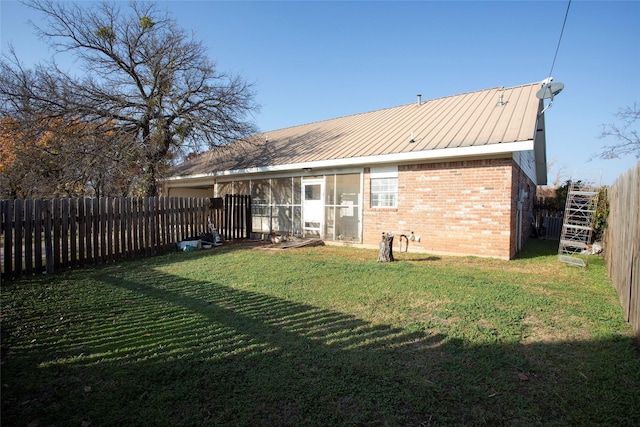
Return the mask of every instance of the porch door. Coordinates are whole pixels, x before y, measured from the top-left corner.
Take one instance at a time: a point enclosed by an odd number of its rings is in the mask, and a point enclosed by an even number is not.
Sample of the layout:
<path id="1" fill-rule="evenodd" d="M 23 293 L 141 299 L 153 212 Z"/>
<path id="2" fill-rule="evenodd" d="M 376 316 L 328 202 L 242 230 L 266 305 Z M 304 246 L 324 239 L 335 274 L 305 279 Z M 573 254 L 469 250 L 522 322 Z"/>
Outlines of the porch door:
<path id="1" fill-rule="evenodd" d="M 303 207 L 302 211 L 303 221 L 303 233 L 304 237 L 316 237 L 323 238 L 324 220 L 324 179 L 315 179 L 303 181 L 302 191 Z"/>

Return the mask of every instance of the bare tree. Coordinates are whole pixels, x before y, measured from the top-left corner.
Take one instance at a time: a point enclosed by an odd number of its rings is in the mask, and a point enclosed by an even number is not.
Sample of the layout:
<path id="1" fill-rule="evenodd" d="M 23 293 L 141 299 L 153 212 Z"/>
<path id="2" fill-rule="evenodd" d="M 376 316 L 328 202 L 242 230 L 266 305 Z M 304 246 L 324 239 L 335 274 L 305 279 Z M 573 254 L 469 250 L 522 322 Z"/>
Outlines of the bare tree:
<path id="1" fill-rule="evenodd" d="M 603 129 L 600 135 L 600 139 L 613 137 L 617 143 L 603 147 L 602 151 L 594 156 L 603 159 L 610 159 L 623 157 L 629 155 L 634 155 L 640 159 L 640 135 L 637 126 L 637 122 L 640 117 L 640 106 L 636 103 L 632 106 L 628 106 L 620 110 L 616 115 L 619 120 L 618 124 L 615 123 L 603 125 Z"/>
<path id="2" fill-rule="evenodd" d="M 58 118 L 90 124 L 97 132 L 108 133 L 128 142 L 127 157 L 133 157 L 141 164 L 143 195 L 157 195 L 157 178 L 169 157 L 222 145 L 255 132 L 250 116 L 257 108 L 253 86 L 240 77 L 223 74 L 208 57 L 205 47 L 182 29 L 166 12 L 161 12 L 155 4 L 132 2 L 126 12 L 120 9 L 121 3 L 92 3 L 88 6 L 48 0 L 33 0 L 26 4 L 43 13 L 45 26 L 35 26 L 39 35 L 58 51 L 72 54 L 84 73 L 79 77 L 61 69 L 54 61 L 27 71 L 15 55 L 3 58 L 0 73 L 0 112 L 25 123 L 35 115 L 42 124 L 42 117 Z"/>

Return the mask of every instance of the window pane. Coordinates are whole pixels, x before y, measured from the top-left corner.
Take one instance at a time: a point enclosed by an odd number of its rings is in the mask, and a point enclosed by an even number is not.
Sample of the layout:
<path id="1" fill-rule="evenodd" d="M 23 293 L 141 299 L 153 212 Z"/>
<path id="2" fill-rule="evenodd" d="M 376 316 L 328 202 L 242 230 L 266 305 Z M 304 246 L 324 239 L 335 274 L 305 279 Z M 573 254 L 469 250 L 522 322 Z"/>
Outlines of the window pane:
<path id="1" fill-rule="evenodd" d="M 319 184 L 305 184 L 305 200 L 321 200 L 321 185 Z"/>

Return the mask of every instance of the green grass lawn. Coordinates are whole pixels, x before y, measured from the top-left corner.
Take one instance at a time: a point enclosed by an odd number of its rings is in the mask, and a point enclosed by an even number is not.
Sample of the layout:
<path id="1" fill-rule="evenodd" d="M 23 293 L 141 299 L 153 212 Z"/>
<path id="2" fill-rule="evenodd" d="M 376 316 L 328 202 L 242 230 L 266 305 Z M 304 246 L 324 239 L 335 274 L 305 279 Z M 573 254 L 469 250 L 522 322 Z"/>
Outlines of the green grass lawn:
<path id="1" fill-rule="evenodd" d="M 281 425 L 300 426 L 375 425 L 408 426 L 486 425 L 621 426 L 640 425 L 640 363 L 632 335 L 601 258 L 590 259 L 588 269 L 582 270 L 557 262 L 555 242 L 533 241 L 516 261 L 396 253 L 395 263 L 376 263 L 377 251 L 336 247 L 321 247 L 272 251 L 226 246 L 213 250 L 169 255 L 2 284 L 2 425 L 47 426 Z"/>

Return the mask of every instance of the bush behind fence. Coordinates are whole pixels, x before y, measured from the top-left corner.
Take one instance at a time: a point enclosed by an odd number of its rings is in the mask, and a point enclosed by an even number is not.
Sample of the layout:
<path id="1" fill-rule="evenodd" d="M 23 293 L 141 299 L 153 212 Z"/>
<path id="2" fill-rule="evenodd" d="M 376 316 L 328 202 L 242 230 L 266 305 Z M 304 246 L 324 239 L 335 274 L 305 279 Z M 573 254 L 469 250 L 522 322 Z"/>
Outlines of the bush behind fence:
<path id="1" fill-rule="evenodd" d="M 221 212 L 210 209 L 210 200 L 205 198 L 152 197 L 143 198 L 100 198 L 37 200 L 0 200 L 0 230 L 2 234 L 2 280 L 45 272 L 50 273 L 72 267 L 112 262 L 122 259 L 154 255 L 170 249 L 174 243 L 208 231 L 208 219 L 213 215 L 212 222 L 222 221 Z"/>

